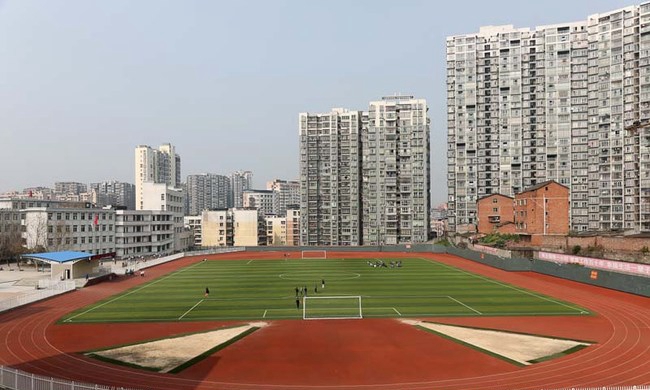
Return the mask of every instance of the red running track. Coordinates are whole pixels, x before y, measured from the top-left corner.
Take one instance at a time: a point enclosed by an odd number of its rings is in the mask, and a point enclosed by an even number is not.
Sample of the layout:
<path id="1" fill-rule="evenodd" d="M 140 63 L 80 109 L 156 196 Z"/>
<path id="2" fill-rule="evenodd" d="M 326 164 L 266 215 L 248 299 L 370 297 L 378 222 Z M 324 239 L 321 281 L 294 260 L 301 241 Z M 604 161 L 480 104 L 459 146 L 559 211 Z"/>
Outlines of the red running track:
<path id="1" fill-rule="evenodd" d="M 583 306 L 597 314 L 593 316 L 429 318 L 434 321 L 593 341 L 598 344 L 563 358 L 521 368 L 392 319 L 377 319 L 326 321 L 276 321 L 177 375 L 153 373 L 104 363 L 83 356 L 82 351 L 230 325 L 236 322 L 202 322 L 122 324 L 56 324 L 57 319 L 69 312 L 144 282 L 140 277 L 123 278 L 83 289 L 0 315 L 0 363 L 36 374 L 71 380 L 144 389 L 281 389 L 285 388 L 352 389 L 527 389 L 635 385 L 650 385 L 650 299 L 536 274 L 507 272 L 449 255 L 433 254 L 339 253 L 343 257 L 427 257 L 485 276 Z M 188 258 L 148 269 L 146 281 L 202 259 Z M 214 256 L 210 259 L 243 258 L 279 258 L 277 253 L 246 253 Z"/>

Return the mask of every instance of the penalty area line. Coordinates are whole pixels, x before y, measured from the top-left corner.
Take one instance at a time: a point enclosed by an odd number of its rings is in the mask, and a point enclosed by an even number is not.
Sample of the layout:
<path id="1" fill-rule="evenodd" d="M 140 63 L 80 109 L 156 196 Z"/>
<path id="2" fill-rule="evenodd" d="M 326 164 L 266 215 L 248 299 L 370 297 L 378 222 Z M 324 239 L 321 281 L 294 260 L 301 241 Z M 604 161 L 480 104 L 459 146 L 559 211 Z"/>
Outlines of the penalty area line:
<path id="1" fill-rule="evenodd" d="M 180 320 L 186 315 L 189 313 L 200 304 L 205 300 L 203 299 L 202 299 L 197 303 L 194 306 L 188 310 L 182 315 L 177 319 Z"/>
<path id="2" fill-rule="evenodd" d="M 482 315 L 482 313 L 480 311 L 476 310 L 473 308 L 454 298 L 450 296 L 446 296 L 450 299 L 454 301 L 471 310 L 480 315 Z"/>

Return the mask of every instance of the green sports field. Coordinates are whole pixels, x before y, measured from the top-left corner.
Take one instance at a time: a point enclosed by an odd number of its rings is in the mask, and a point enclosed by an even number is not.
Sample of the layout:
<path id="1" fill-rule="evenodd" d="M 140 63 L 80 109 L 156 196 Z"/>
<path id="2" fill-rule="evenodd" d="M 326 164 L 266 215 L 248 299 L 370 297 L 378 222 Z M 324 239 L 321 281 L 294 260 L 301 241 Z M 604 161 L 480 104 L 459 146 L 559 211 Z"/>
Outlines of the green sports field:
<path id="1" fill-rule="evenodd" d="M 589 313 L 583 308 L 427 259 L 402 259 L 402 267 L 373 267 L 368 264 L 376 259 L 228 260 L 199 262 L 67 315 L 61 321 L 78 323 L 83 322 L 169 321 L 293 319 L 307 317 L 325 318 L 332 317 L 411 317 L 444 316 L 565 315 L 585 315 Z M 307 308 L 303 314 L 303 299 L 300 293 L 300 309 L 296 308 L 296 288 L 307 288 Z M 204 296 L 206 286 L 210 291 L 208 298 Z M 396 259 L 382 259 L 387 264 Z M 359 298 L 335 299 L 342 296 Z M 325 279 L 325 290 L 320 284 Z"/>

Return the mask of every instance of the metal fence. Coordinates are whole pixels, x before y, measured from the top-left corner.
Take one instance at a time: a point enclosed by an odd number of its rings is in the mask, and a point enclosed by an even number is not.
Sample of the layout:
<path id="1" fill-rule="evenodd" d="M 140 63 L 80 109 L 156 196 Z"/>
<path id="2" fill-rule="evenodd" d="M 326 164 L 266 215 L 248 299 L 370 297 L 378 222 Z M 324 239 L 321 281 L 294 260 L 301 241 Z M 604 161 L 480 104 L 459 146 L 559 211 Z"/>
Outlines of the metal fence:
<path id="1" fill-rule="evenodd" d="M 25 305 L 74 290 L 76 285 L 74 280 L 65 280 L 51 285 L 48 288 L 36 290 L 34 292 L 21 294 L 16 296 L 1 300 L 0 301 L 0 312 L 1 312 Z"/>
<path id="2" fill-rule="evenodd" d="M 73 381 L 69 381 L 31 374 L 23 371 L 7 367 L 0 366 L 0 388 L 12 390 L 137 390 L 137 389 L 121 387 L 99 385 Z"/>
<path id="3" fill-rule="evenodd" d="M 611 386 L 589 387 L 584 387 L 556 388 L 543 388 L 540 390 L 650 390 L 650 386 L 641 385 L 639 386 Z"/>
<path id="4" fill-rule="evenodd" d="M 73 381 L 69 381 L 31 374 L 23 371 L 7 367 L 0 366 L 0 388 L 11 390 L 139 390 L 134 388 L 99 385 Z M 643 385 L 639 386 L 612 386 L 590 387 L 552 388 L 544 388 L 541 390 L 650 390 L 650 386 Z"/>

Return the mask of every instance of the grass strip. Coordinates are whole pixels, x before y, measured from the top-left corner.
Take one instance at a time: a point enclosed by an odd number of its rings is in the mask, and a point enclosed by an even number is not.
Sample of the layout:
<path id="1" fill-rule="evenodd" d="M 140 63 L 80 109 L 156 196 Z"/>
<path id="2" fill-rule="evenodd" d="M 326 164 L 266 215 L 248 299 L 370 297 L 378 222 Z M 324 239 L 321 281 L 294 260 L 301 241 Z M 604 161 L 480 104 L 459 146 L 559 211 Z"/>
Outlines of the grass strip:
<path id="1" fill-rule="evenodd" d="M 539 363 L 543 362 L 566 356 L 573 353 L 577 352 L 589 346 L 590 345 L 586 345 L 582 344 L 581 345 L 577 345 L 564 351 L 536 359 L 528 361 L 530 363 Z"/>
<path id="2" fill-rule="evenodd" d="M 156 372 L 160 372 L 160 368 L 143 366 L 114 359 L 106 357 L 92 353 L 87 353 L 86 356 L 108 363 L 133 368 Z"/>
<path id="3" fill-rule="evenodd" d="M 183 333 L 175 335 L 168 337 L 163 337 L 152 339 L 147 339 L 131 343 L 120 344 L 87 351 L 86 350 L 85 354 L 93 354 L 99 352 L 121 348 L 131 346 L 145 344 L 162 340 L 168 340 L 205 333 L 240 327 L 248 325 L 240 324 L 233 324 L 214 329 L 210 329 L 193 332 Z"/>
<path id="4" fill-rule="evenodd" d="M 180 365 L 167 372 L 173 374 L 178 373 L 187 368 L 201 361 L 216 352 L 223 349 L 241 339 L 251 334 L 260 328 L 258 327 L 252 327 L 233 338 L 225 342 L 214 347 Z"/>
<path id="5" fill-rule="evenodd" d="M 420 325 L 415 325 L 415 327 L 430 333 L 435 334 L 443 338 L 472 349 L 502 360 L 519 367 L 525 367 L 526 365 L 522 363 L 504 356 L 463 341 L 461 340 L 422 326 Z"/>
<path id="6" fill-rule="evenodd" d="M 584 340 L 580 340 L 571 338 L 565 338 L 561 337 L 544 335 L 540 334 L 523 332 L 507 330 L 488 328 L 471 326 L 464 325 L 450 324 L 431 321 L 422 321 L 422 322 L 436 325 L 451 326 L 461 328 L 479 330 L 492 331 L 499 332 L 503 332 L 511 334 L 517 334 L 521 335 L 541 337 L 560 340 L 579 342 L 589 344 L 597 344 L 593 341 Z"/>

